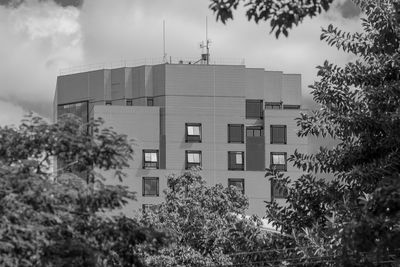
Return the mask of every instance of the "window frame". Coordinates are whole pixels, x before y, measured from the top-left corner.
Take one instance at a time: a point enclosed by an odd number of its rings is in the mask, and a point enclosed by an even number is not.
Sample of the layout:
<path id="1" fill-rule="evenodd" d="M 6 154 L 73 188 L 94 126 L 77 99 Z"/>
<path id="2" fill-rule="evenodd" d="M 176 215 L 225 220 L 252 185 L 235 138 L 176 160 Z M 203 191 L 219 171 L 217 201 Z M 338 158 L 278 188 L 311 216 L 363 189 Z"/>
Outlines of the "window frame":
<path id="1" fill-rule="evenodd" d="M 193 167 L 202 167 L 202 151 L 200 150 L 185 150 L 185 169 L 188 170 L 192 168 Z M 188 159 L 189 154 L 198 154 L 199 156 L 199 163 L 197 163 L 189 162 Z"/>
<path id="2" fill-rule="evenodd" d="M 228 124 L 228 143 L 244 143 L 244 124 Z M 241 129 L 240 128 L 241 133 L 241 137 L 240 139 L 242 140 L 238 141 L 232 140 L 231 129 L 231 127 L 240 127 Z"/>
<path id="3" fill-rule="evenodd" d="M 273 199 L 286 199 L 288 194 L 287 189 L 285 188 L 279 188 L 277 184 L 272 181 L 271 182 L 271 195 Z M 279 193 L 276 193 L 277 192 Z"/>
<path id="4" fill-rule="evenodd" d="M 264 107 L 266 109 L 271 110 L 276 109 L 274 110 L 281 109 L 282 109 L 282 102 L 265 102 Z"/>
<path id="5" fill-rule="evenodd" d="M 228 187 L 232 186 L 236 186 L 230 183 L 233 183 L 231 182 L 235 183 L 239 182 L 242 183 L 242 191 L 241 189 L 242 194 L 245 194 L 245 179 L 243 178 L 228 178 Z"/>
<path id="6" fill-rule="evenodd" d="M 246 119 L 262 119 L 263 117 L 263 100 L 261 99 L 246 99 L 245 108 L 245 115 Z M 259 103 L 259 116 L 252 116 L 248 111 L 248 104 L 250 104 L 251 103 Z"/>
<path id="7" fill-rule="evenodd" d="M 283 109 L 290 109 L 294 110 L 302 108 L 301 107 L 301 105 L 283 105 Z"/>
<path id="8" fill-rule="evenodd" d="M 287 144 L 287 125 L 270 125 L 270 144 Z M 284 130 L 284 141 L 282 142 L 278 142 L 274 141 L 273 134 L 273 128 L 283 128 Z"/>
<path id="9" fill-rule="evenodd" d="M 264 137 L 265 132 L 264 131 L 264 127 L 262 126 L 247 126 L 246 129 L 246 137 Z M 260 135 L 254 135 L 255 130 L 256 131 L 259 131 Z M 248 135 L 248 131 L 252 131 L 253 134 L 252 135 Z"/>
<path id="10" fill-rule="evenodd" d="M 271 168 L 275 167 L 276 170 L 283 171 L 287 171 L 287 153 L 285 152 L 271 152 L 270 155 L 270 166 Z M 284 157 L 285 164 L 274 164 L 273 161 L 273 156 L 276 155 L 283 155 Z"/>
<path id="11" fill-rule="evenodd" d="M 245 162 L 244 151 L 228 151 L 228 170 L 239 171 L 244 171 L 245 167 Z M 234 156 L 239 155 L 237 154 L 241 154 L 242 158 L 242 164 L 235 163 L 233 167 L 231 164 L 231 157 Z"/>
<path id="12" fill-rule="evenodd" d="M 159 177 L 142 177 L 142 196 L 147 197 L 158 197 L 159 195 Z M 147 181 L 156 181 L 156 193 L 154 194 L 150 193 L 146 193 L 146 188 L 145 183 Z"/>
<path id="13" fill-rule="evenodd" d="M 202 124 L 200 123 L 185 123 L 185 142 L 188 143 L 201 143 L 202 141 Z M 199 135 L 189 135 L 189 127 L 199 127 Z"/>
<path id="14" fill-rule="evenodd" d="M 156 204 L 142 204 L 142 214 L 146 214 L 147 211 L 145 210 L 153 210 L 153 211 L 157 209 L 160 206 Z"/>
<path id="15" fill-rule="evenodd" d="M 142 155 L 143 159 L 143 169 L 159 169 L 159 161 L 160 163 L 159 154 L 159 150 L 153 149 L 143 149 Z M 157 161 L 146 161 L 146 153 L 156 153 L 157 157 Z"/>

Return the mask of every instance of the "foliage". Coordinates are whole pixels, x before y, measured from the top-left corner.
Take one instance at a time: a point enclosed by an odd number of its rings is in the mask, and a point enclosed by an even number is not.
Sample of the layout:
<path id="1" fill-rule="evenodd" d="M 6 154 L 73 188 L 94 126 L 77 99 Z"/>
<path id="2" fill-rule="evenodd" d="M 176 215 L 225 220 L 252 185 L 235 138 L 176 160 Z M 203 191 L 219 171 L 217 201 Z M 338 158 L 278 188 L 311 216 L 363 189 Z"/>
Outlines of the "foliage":
<path id="1" fill-rule="evenodd" d="M 233 263 L 230 254 L 245 251 L 255 251 L 279 247 L 280 243 L 274 243 L 273 235 L 261 231 L 259 227 L 260 221 L 257 217 L 245 218 L 244 212 L 248 205 L 248 200 L 236 187 L 225 188 L 220 184 L 208 187 L 197 171 L 189 171 L 179 175 L 172 175 L 168 177 L 168 186 L 165 201 L 154 210 L 145 214 L 142 220 L 146 224 L 161 230 L 167 230 L 174 240 L 172 245 L 158 252 L 146 251 L 146 262 L 151 266 L 190 266 L 221 265 Z"/>
<path id="2" fill-rule="evenodd" d="M 121 186 L 106 185 L 94 173 L 93 169 L 114 170 L 117 177 L 122 177 L 121 169 L 125 167 L 133 151 L 125 135 L 120 135 L 109 129 L 99 130 L 102 121 L 98 120 L 84 126 L 75 119 L 67 117 L 58 124 L 48 124 L 38 117 L 29 117 L 18 128 L 0 127 L 0 266 L 142 266 L 133 249 L 136 244 L 151 240 L 155 246 L 163 242 L 163 235 L 148 228 L 143 228 L 134 220 L 122 216 L 108 217 L 102 212 L 122 207 L 130 199 L 134 199 L 134 194 Z M 78 171 L 86 171 L 90 179 L 85 181 L 73 174 L 65 174 L 55 177 L 49 168 L 52 156 L 57 156 L 59 160 L 70 163 L 66 168 L 73 166 Z M 87 126 L 93 129 L 93 135 L 89 133 Z"/>
<path id="3" fill-rule="evenodd" d="M 236 10 L 241 2 L 247 8 L 246 15 L 249 20 L 253 20 L 257 23 L 260 21 L 270 21 L 271 28 L 271 32 L 275 32 L 277 39 L 281 33 L 288 37 L 288 31 L 295 25 L 297 26 L 306 17 L 313 17 L 323 12 L 328 10 L 333 1 L 334 0 L 321 0 L 317 1 L 303 0 L 292 0 L 288 1 L 272 0 L 210 0 L 211 2 L 209 7 L 216 15 L 216 19 L 220 20 L 224 23 L 230 19 L 233 19 L 233 11 Z"/>
<path id="4" fill-rule="evenodd" d="M 333 46 L 357 56 L 357 61 L 348 63 L 343 67 L 327 62 L 317 68 L 320 79 L 311 86 L 314 100 L 322 107 L 310 114 L 302 114 L 297 120 L 299 128 L 298 136 L 327 136 L 338 140 L 338 144 L 332 149 L 322 148 L 314 154 L 310 155 L 295 152 L 290 159 L 294 165 L 308 173 L 295 182 L 271 169 L 267 174 L 274 181 L 288 188 L 287 207 L 280 207 L 275 203 L 267 204 L 267 216 L 286 233 L 291 234 L 296 238 L 298 252 L 303 253 L 305 260 L 317 256 L 333 259 L 332 265 L 338 264 L 350 266 L 378 266 L 385 260 L 391 262 L 398 261 L 400 257 L 398 244 L 400 240 L 400 118 L 400 55 L 399 51 L 400 33 L 400 6 L 398 1 L 373 1 L 361 0 L 355 1 L 366 14 L 362 20 L 363 32 L 351 34 L 338 29 L 331 25 L 322 32 L 321 39 Z M 318 178 L 323 173 L 331 173 L 335 179 L 329 181 Z"/>

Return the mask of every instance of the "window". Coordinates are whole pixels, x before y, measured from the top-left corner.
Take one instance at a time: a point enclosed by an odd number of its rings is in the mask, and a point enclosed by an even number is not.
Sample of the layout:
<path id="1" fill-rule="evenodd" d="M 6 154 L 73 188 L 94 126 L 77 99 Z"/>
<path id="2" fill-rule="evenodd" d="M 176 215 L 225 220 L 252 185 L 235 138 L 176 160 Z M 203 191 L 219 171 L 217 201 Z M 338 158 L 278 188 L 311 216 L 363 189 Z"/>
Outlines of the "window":
<path id="1" fill-rule="evenodd" d="M 228 180 L 228 184 L 229 188 L 231 186 L 235 187 L 244 194 L 245 193 L 244 180 L 245 179 L 229 178 Z"/>
<path id="2" fill-rule="evenodd" d="M 300 105 L 283 105 L 283 109 L 300 109 Z"/>
<path id="3" fill-rule="evenodd" d="M 282 102 L 266 102 L 265 105 L 265 109 L 281 109 L 282 107 Z"/>
<path id="4" fill-rule="evenodd" d="M 153 106 L 154 105 L 154 101 L 152 97 L 147 97 L 147 106 Z"/>
<path id="5" fill-rule="evenodd" d="M 277 183 L 273 182 L 271 182 L 271 193 L 273 198 L 286 198 L 287 196 L 287 189 L 281 186 Z"/>
<path id="6" fill-rule="evenodd" d="M 243 133 L 244 129 L 244 125 L 242 124 L 228 124 L 228 143 L 244 143 L 244 135 Z"/>
<path id="7" fill-rule="evenodd" d="M 126 106 L 132 106 L 133 104 L 133 103 L 132 99 L 127 99 L 126 102 Z"/>
<path id="8" fill-rule="evenodd" d="M 238 151 L 229 151 L 228 154 L 228 170 L 244 170 L 244 152 Z"/>
<path id="9" fill-rule="evenodd" d="M 246 100 L 246 118 L 254 118 L 258 119 L 263 117 L 262 111 L 262 100 Z"/>
<path id="10" fill-rule="evenodd" d="M 143 214 L 144 214 L 150 211 L 156 212 L 156 211 L 158 207 L 158 205 L 152 204 L 142 204 L 142 210 Z"/>
<path id="11" fill-rule="evenodd" d="M 89 120 L 89 114 L 88 109 L 89 111 L 89 106 L 88 101 L 82 101 L 84 102 L 80 102 L 65 104 L 58 105 L 57 110 L 57 116 L 59 117 L 65 114 L 73 114 L 77 116 L 82 119 L 82 123 L 87 123 Z"/>
<path id="12" fill-rule="evenodd" d="M 158 150 L 143 150 L 143 169 L 158 169 L 159 167 L 158 154 Z"/>
<path id="13" fill-rule="evenodd" d="M 199 123 L 187 123 L 185 124 L 186 132 L 186 137 L 185 141 L 188 142 L 201 142 L 201 124 Z"/>
<path id="14" fill-rule="evenodd" d="M 264 128 L 260 126 L 248 126 L 250 127 L 246 127 L 246 136 L 249 137 L 259 137 L 264 136 Z"/>
<path id="15" fill-rule="evenodd" d="M 107 100 L 106 102 L 105 100 L 105 105 L 112 105 L 112 101 L 111 100 Z"/>
<path id="16" fill-rule="evenodd" d="M 186 169 L 189 169 L 196 166 L 201 167 L 201 160 L 202 155 L 201 151 L 186 151 Z"/>
<path id="17" fill-rule="evenodd" d="M 159 178 L 157 177 L 143 177 L 142 184 L 142 195 L 145 196 L 159 196 Z"/>
<path id="18" fill-rule="evenodd" d="M 281 171 L 285 171 L 287 170 L 287 166 L 286 161 L 287 156 L 285 152 L 271 152 L 271 167 L 273 167 Z"/>
<path id="19" fill-rule="evenodd" d="M 287 142 L 287 129 L 286 125 L 271 125 L 270 128 L 270 143 L 273 144 L 286 144 Z"/>

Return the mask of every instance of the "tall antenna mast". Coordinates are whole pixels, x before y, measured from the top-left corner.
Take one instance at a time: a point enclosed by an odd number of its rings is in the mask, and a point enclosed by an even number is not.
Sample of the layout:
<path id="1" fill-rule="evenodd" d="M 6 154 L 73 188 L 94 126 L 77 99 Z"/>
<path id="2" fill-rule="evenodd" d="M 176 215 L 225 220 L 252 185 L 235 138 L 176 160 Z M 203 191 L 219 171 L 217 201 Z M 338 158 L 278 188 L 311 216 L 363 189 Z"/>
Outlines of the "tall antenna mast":
<path id="1" fill-rule="evenodd" d="M 199 47 L 203 49 L 206 48 L 206 54 L 202 53 L 201 57 L 201 61 L 205 62 L 208 66 L 210 57 L 209 49 L 211 41 L 211 40 L 208 39 L 208 25 L 207 16 L 206 19 L 206 27 L 205 32 L 206 36 L 205 44 L 202 42 Z"/>
<path id="2" fill-rule="evenodd" d="M 167 62 L 167 57 L 165 45 L 165 20 L 163 20 L 163 61 L 164 63 Z"/>

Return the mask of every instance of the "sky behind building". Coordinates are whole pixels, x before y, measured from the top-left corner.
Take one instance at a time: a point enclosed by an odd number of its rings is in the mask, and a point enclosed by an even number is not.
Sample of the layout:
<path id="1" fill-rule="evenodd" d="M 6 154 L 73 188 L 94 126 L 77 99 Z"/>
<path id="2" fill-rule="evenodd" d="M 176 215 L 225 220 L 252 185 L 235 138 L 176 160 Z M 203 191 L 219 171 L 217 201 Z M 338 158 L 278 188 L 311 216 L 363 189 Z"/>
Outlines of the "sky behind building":
<path id="1" fill-rule="evenodd" d="M 243 57 L 247 66 L 283 71 L 287 73 L 299 73 L 303 75 L 303 95 L 309 99 L 307 86 L 316 79 L 316 66 L 323 63 L 325 59 L 341 64 L 353 59 L 350 55 L 336 50 L 320 41 L 321 27 L 325 27 L 331 23 L 351 32 L 360 31 L 359 12 L 349 0 L 337 0 L 329 12 L 312 19 L 306 19 L 302 24 L 291 31 L 288 38 L 282 36 L 277 40 L 274 35 L 269 34 L 270 28 L 268 23 L 255 24 L 246 20 L 243 9 L 236 11 L 234 20 L 225 25 L 217 21 L 208 6 L 208 0 L 78 0 L 0 0 L 0 125 L 17 124 L 24 113 L 31 111 L 47 118 L 51 117 L 56 78 L 61 69 L 95 63 L 105 63 L 163 57 L 163 19 L 166 23 L 166 53 L 173 58 L 198 58 L 202 52 L 198 44 L 205 39 L 205 19 L 207 15 L 209 37 L 212 41 L 211 48 L 211 58 L 240 61 Z"/>

